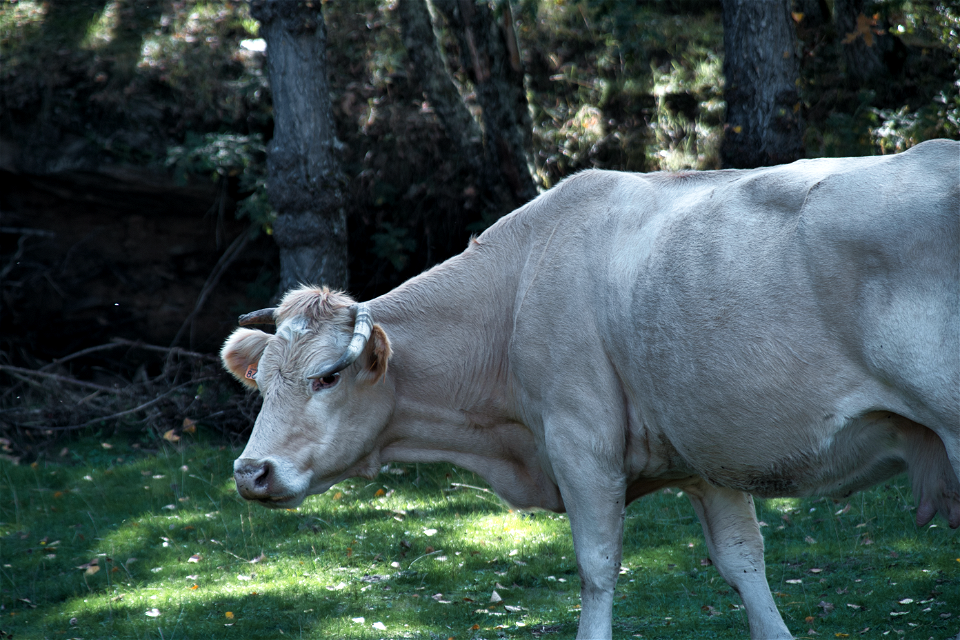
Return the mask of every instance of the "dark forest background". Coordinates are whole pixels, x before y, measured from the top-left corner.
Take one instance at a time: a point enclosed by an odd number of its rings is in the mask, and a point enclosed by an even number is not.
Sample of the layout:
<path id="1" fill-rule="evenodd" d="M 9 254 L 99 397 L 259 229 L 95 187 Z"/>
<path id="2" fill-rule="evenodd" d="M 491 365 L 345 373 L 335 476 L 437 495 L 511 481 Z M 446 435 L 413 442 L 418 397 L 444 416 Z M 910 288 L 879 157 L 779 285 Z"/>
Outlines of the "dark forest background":
<path id="1" fill-rule="evenodd" d="M 276 215 L 267 196 L 267 147 L 274 134 L 274 113 L 260 25 L 245 2 L 186 0 L 2 0 L 0 14 L 0 424 L 6 432 L 50 427 L 104 426 L 131 420 L 157 425 L 172 415 L 245 422 L 252 408 L 222 409 L 230 385 L 217 378 L 214 354 L 241 313 L 265 306 L 278 294 L 281 260 L 273 235 Z M 441 67 L 430 67 L 411 39 L 410 11 L 426 5 L 398 0 L 320 1 L 326 32 L 327 67 L 347 225 L 349 291 L 359 299 L 370 299 L 465 248 L 467 240 L 530 196 L 587 167 L 645 171 L 721 168 L 723 142 L 737 132 L 726 122 L 723 5 L 719 0 L 484 0 L 458 5 L 460 12 L 478 10 L 503 35 L 506 80 L 526 103 L 515 125 L 526 146 L 529 183 L 490 175 L 491 161 L 468 135 L 460 140 L 426 94 L 438 78 L 457 88 L 457 106 L 470 116 L 465 132 L 492 110 L 484 78 L 447 0 L 431 4 Z M 960 8 L 956 2 L 892 0 L 793 0 L 791 17 L 799 75 L 792 117 L 803 122 L 800 157 L 849 156 L 899 152 L 928 138 L 960 138 Z"/>

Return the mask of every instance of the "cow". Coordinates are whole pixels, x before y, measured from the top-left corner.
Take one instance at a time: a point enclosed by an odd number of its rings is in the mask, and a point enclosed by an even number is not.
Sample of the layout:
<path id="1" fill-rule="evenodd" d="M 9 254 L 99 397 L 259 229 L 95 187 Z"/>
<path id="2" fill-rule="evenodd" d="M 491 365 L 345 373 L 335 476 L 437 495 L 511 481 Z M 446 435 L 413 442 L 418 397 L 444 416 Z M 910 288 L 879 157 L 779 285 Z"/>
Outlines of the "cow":
<path id="1" fill-rule="evenodd" d="M 290 508 L 350 477 L 373 478 L 387 462 L 449 462 L 481 475 L 509 505 L 568 513 L 581 581 L 582 608 L 577 638 L 610 638 L 626 505 L 665 486 L 683 489 L 699 517 L 713 564 L 744 602 L 752 639 L 792 638 L 776 607 L 766 579 L 761 536 L 752 497 L 846 496 L 906 470 L 912 484 L 918 526 L 940 513 L 954 529 L 960 525 L 960 142 L 938 140 L 889 156 L 805 160 L 766 169 L 644 174 L 591 170 L 574 175 L 502 219 L 469 243 L 467 250 L 376 299 L 360 304 L 344 293 L 307 286 L 288 292 L 279 305 L 241 318 L 241 324 L 275 322 L 275 334 L 243 327 L 231 334 L 220 354 L 225 365 L 242 383 L 258 389 L 264 400 L 249 441 L 233 467 L 239 495 L 268 507 Z"/>

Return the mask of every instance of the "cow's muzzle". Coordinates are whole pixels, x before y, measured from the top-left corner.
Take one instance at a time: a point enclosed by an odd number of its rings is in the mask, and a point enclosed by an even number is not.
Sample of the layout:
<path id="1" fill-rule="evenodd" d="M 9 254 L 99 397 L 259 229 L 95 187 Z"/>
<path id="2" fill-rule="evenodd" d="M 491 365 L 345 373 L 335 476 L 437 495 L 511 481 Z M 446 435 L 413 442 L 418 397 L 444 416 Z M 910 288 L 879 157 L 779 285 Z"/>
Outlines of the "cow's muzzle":
<path id="1" fill-rule="evenodd" d="M 271 460 L 258 460 L 250 458 L 239 458 L 234 465 L 234 476 L 239 494 L 245 499 L 260 502 L 268 506 L 286 506 L 290 503 L 299 502 L 297 496 L 290 494 L 278 479 L 276 464 Z"/>

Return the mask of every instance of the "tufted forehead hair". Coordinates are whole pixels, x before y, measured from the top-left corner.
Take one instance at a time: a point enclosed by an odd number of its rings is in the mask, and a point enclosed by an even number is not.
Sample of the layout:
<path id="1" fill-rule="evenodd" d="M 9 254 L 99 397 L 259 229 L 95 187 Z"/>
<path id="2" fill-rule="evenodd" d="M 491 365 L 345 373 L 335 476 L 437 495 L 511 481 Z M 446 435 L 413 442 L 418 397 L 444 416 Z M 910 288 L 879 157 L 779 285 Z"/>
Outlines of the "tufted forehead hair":
<path id="1" fill-rule="evenodd" d="M 332 322 L 348 330 L 352 329 L 353 320 L 347 309 L 356 302 L 348 295 L 340 291 L 332 291 L 327 287 L 317 287 L 302 285 L 298 288 L 291 290 L 285 294 L 276 312 L 277 326 L 281 325 L 287 320 L 297 318 L 304 323 L 304 329 L 315 329 L 322 325 L 328 325 Z"/>

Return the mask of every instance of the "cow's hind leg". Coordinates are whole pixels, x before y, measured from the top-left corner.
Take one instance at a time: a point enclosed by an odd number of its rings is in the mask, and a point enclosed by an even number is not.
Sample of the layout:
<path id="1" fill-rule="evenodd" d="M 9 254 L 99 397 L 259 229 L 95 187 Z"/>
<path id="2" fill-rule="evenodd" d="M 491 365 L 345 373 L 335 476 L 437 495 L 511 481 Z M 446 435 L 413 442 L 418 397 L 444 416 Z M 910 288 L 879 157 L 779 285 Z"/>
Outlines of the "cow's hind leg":
<path id="1" fill-rule="evenodd" d="M 756 640 L 767 640 L 792 638 L 775 605 L 765 576 L 764 547 L 757 520 L 752 496 L 744 492 L 713 486 L 700 479 L 696 484 L 684 487 L 702 525 L 710 556 L 721 575 L 742 598 L 746 609 L 751 637 Z"/>

